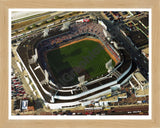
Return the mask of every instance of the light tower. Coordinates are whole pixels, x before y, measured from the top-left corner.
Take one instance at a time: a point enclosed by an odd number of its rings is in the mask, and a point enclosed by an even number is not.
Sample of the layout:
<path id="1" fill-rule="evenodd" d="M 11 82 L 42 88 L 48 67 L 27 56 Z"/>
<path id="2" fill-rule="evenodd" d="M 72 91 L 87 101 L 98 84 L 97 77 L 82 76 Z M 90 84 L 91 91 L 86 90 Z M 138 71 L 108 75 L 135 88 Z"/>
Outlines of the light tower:
<path id="1" fill-rule="evenodd" d="M 108 68 L 108 72 L 112 71 L 113 67 L 112 66 L 112 59 L 111 59 L 105 64 L 106 68 L 107 70 Z"/>
<path id="2" fill-rule="evenodd" d="M 47 29 L 44 29 L 43 33 L 43 37 L 44 37 L 48 36 L 49 28 L 45 28 Z"/>
<path id="3" fill-rule="evenodd" d="M 48 77 L 49 76 L 47 71 L 45 70 L 44 69 L 45 76 L 45 80 L 47 84 L 49 82 Z"/>
<path id="4" fill-rule="evenodd" d="M 86 82 L 85 79 L 85 75 L 78 77 L 78 81 L 80 82 L 77 87 L 78 88 L 80 88 L 83 92 L 88 90 L 87 89 L 87 87 L 83 84 Z"/>
<path id="5" fill-rule="evenodd" d="M 63 25 L 61 29 L 59 30 L 63 31 L 68 30 L 70 25 L 70 21 L 63 23 Z"/>
<path id="6" fill-rule="evenodd" d="M 35 50 L 35 54 L 31 56 L 33 57 L 32 58 L 28 60 L 30 65 L 31 64 L 32 64 L 36 62 L 38 58 L 37 47 Z"/>

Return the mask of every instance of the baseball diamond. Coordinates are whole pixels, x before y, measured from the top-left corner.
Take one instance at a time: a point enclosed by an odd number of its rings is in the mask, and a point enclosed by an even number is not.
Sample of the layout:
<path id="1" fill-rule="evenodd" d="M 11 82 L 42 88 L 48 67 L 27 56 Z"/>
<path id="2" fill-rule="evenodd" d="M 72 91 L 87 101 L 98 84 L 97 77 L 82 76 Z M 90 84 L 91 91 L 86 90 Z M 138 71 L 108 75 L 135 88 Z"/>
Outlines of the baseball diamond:
<path id="1" fill-rule="evenodd" d="M 45 37 L 43 33 L 39 33 L 34 37 L 30 37 L 19 45 L 17 49 L 17 53 L 29 76 L 41 97 L 50 108 L 53 109 L 61 108 L 64 106 L 75 106 L 81 104 L 81 100 L 86 99 L 90 97 L 96 96 L 110 91 L 112 86 L 116 86 L 122 83 L 126 80 L 135 69 L 136 67 L 127 51 L 114 46 L 108 41 L 107 36 L 109 37 L 110 35 L 105 24 L 101 25 L 103 21 L 89 21 L 82 23 L 75 22 L 71 23 L 67 29 L 62 31 L 62 26 L 56 26 L 49 31 Z"/>
<path id="2" fill-rule="evenodd" d="M 71 45 L 63 46 L 59 48 L 48 52 L 47 55 L 48 62 L 54 75 L 58 79 L 60 83 L 65 84 L 71 85 L 78 84 L 78 77 L 82 75 L 85 75 L 85 79 L 88 81 L 90 79 L 94 79 L 103 75 L 107 74 L 108 69 L 106 69 L 105 64 L 106 63 L 111 59 L 107 52 L 106 52 L 100 44 L 92 39 L 86 38 L 88 39 L 83 39 L 82 41 L 78 41 L 74 43 L 71 43 Z M 115 66 L 115 62 L 113 60 L 112 64 L 113 68 Z"/>

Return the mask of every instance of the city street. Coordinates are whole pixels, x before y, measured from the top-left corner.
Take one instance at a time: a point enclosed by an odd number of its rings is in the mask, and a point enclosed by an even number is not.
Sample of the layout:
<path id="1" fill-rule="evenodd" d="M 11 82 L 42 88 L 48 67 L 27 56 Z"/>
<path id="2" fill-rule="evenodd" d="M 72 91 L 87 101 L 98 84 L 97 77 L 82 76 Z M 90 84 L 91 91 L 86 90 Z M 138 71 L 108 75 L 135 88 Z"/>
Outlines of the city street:
<path id="1" fill-rule="evenodd" d="M 118 25 L 115 25 L 110 22 L 106 20 L 102 20 L 105 21 L 103 22 L 107 24 L 108 30 L 111 34 L 112 35 L 114 40 L 115 40 L 129 52 L 132 58 L 136 63 L 141 72 L 148 81 L 148 69 L 149 69 L 148 65 L 148 61 L 146 57 L 136 48 L 129 38 L 127 38 L 121 31 L 120 33 L 120 29 Z"/>
<path id="2" fill-rule="evenodd" d="M 107 20 L 102 16 L 100 12 L 89 12 L 93 15 L 104 22 L 107 26 L 107 30 L 109 31 L 112 36 L 113 39 L 117 41 L 117 43 L 125 48 L 128 53 L 130 53 L 130 54 L 132 58 L 135 62 L 140 70 L 140 71 L 144 77 L 148 80 L 149 80 L 149 64 L 147 58 L 140 52 L 141 51 L 137 49 L 129 38 L 124 35 L 120 30 L 121 29 L 119 25 L 117 24 L 112 23 L 111 21 Z"/>

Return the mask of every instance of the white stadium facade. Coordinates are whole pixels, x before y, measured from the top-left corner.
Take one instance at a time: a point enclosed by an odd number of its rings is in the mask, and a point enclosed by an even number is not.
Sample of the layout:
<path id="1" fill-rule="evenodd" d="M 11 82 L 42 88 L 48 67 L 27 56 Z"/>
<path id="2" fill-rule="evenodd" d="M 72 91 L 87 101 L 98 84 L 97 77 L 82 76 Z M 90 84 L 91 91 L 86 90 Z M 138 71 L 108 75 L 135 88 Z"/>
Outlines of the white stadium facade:
<path id="1" fill-rule="evenodd" d="M 83 22 L 74 22 L 58 26 L 49 30 L 49 32 L 47 28 L 45 31 L 45 37 L 43 32 L 36 33 L 32 36 L 27 38 L 21 42 L 17 49 L 17 54 L 23 66 L 28 73 L 29 78 L 33 83 L 37 91 L 41 97 L 44 101 L 45 105 L 52 109 L 58 109 L 66 107 L 73 107 L 81 105 L 83 106 L 91 101 L 95 101 L 99 99 L 103 95 L 111 93 L 111 88 L 115 87 L 120 86 L 128 81 L 132 73 L 135 69 L 135 65 L 132 60 L 129 54 L 122 48 L 120 48 L 112 41 L 110 33 L 107 30 L 107 26 L 101 21 L 95 22 L 88 20 L 82 20 Z M 46 66 L 46 63 L 41 55 L 47 50 L 55 48 L 70 42 L 73 40 L 77 40 L 80 38 L 89 37 L 87 36 L 94 38 L 99 39 L 105 46 L 116 58 L 118 62 L 116 66 L 112 68 L 108 74 L 99 78 L 95 79 L 91 81 L 87 81 L 77 85 L 72 85 L 67 87 L 58 85 L 52 80 L 52 76 Z M 55 45 L 51 45 L 48 40 L 52 39 L 54 40 L 62 36 L 66 35 L 68 34 L 72 35 L 68 40 L 68 38 L 62 41 L 64 43 L 60 44 L 55 43 Z M 94 26 L 93 30 L 90 30 L 90 26 Z M 86 27 L 87 28 L 80 31 L 82 27 Z M 67 24 L 70 27 L 66 27 Z M 76 25 L 76 31 L 74 29 Z"/>

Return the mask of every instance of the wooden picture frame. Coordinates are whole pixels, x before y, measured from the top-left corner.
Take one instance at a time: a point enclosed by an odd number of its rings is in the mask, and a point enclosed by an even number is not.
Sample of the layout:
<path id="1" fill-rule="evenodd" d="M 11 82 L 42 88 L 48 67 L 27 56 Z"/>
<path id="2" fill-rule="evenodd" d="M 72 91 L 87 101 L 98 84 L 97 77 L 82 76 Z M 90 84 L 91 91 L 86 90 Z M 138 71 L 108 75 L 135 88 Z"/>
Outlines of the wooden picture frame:
<path id="1" fill-rule="evenodd" d="M 36 127 L 69 127 L 77 127 L 75 128 L 82 127 L 116 127 L 120 128 L 125 127 L 140 127 L 149 128 L 151 127 L 156 128 L 160 127 L 160 117 L 159 119 L 160 111 L 160 99 L 159 101 L 160 94 L 159 83 L 160 85 L 159 74 L 159 70 L 158 66 L 159 60 L 159 53 L 158 49 L 160 38 L 159 36 L 160 32 L 159 30 L 160 26 L 159 24 L 160 18 L 159 19 L 160 5 L 159 0 L 153 0 L 155 1 L 150 0 L 146 1 L 147 0 L 138 1 L 140 0 L 131 1 L 123 0 L 117 1 L 119 0 L 113 2 L 108 0 L 104 1 L 86 1 L 82 0 L 74 1 L 64 1 L 66 0 L 61 1 L 57 0 L 51 1 L 47 0 L 45 1 L 41 0 L 37 1 L 28 1 L 22 0 L 12 1 L 8 0 L 6 1 L 0 0 L 0 15 L 1 19 L 0 26 L 0 79 L 1 83 L 0 88 L 1 86 L 0 93 L 0 127 L 4 128 L 8 128 L 13 127 L 18 128 L 22 127 L 24 128 L 31 127 L 29 128 Z M 136 120 L 138 119 L 130 120 L 125 120 L 121 119 L 117 120 L 84 120 L 83 118 L 78 120 L 35 120 L 29 119 L 31 120 L 9 120 L 9 113 L 8 90 L 8 86 L 9 82 L 8 75 L 9 68 L 8 64 L 8 57 L 9 37 L 8 39 L 9 33 L 9 28 L 8 24 L 9 20 L 8 14 L 10 8 L 150 8 L 152 12 L 151 18 L 152 20 L 152 31 L 151 35 L 152 35 L 151 39 L 152 49 L 152 61 L 151 65 L 152 69 L 152 73 L 151 82 L 152 80 L 151 95 L 152 102 L 151 106 L 152 108 L 151 115 L 152 119 L 144 120 Z"/>

